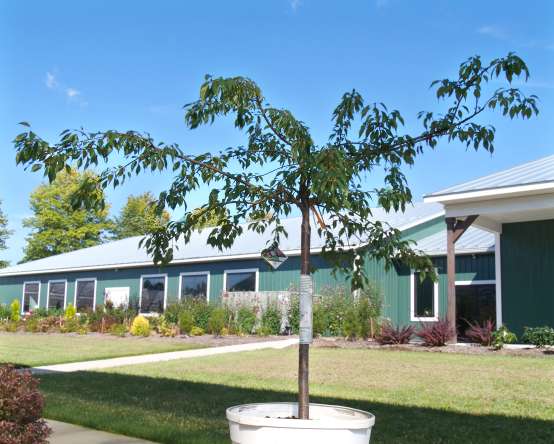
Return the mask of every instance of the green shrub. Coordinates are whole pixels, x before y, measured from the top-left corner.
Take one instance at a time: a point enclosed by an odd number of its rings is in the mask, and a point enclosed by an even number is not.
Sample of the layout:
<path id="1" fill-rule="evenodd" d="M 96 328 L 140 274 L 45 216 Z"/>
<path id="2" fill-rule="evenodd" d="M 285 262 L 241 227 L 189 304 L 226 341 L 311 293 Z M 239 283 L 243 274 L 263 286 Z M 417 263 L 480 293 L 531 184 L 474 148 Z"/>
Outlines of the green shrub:
<path id="1" fill-rule="evenodd" d="M 11 315 L 11 311 L 10 307 L 5 304 L 0 304 L 0 321 L 6 321 L 10 319 Z"/>
<path id="2" fill-rule="evenodd" d="M 175 337 L 178 333 L 178 328 L 176 324 L 170 323 L 164 315 L 160 315 L 158 319 L 157 331 L 161 336 L 168 337 Z"/>
<path id="3" fill-rule="evenodd" d="M 261 319 L 261 327 L 268 332 L 268 335 L 278 335 L 281 331 L 281 314 L 279 308 L 274 304 L 270 304 L 265 310 L 262 314 Z"/>
<path id="4" fill-rule="evenodd" d="M 116 336 L 122 337 L 126 336 L 127 330 L 126 326 L 123 324 L 114 324 L 110 327 L 109 331 L 111 335 Z"/>
<path id="5" fill-rule="evenodd" d="M 513 332 L 509 331 L 505 325 L 502 325 L 501 327 L 492 333 L 492 344 L 491 344 L 494 348 L 498 350 L 502 348 L 506 344 L 512 344 L 517 342 L 517 336 Z"/>
<path id="6" fill-rule="evenodd" d="M 192 329 L 194 325 L 194 322 L 192 314 L 189 310 L 185 310 L 180 313 L 178 319 L 180 332 L 183 334 L 190 335 Z"/>
<path id="7" fill-rule="evenodd" d="M 254 330 L 256 323 L 256 315 L 252 307 L 243 306 L 239 308 L 237 315 L 237 324 L 238 332 L 242 334 L 252 334 Z"/>
<path id="8" fill-rule="evenodd" d="M 5 331 L 8 332 L 13 333 L 17 332 L 18 326 L 17 322 L 13 321 L 8 321 L 5 325 Z"/>
<path id="9" fill-rule="evenodd" d="M 11 303 L 10 306 L 10 310 L 11 314 L 10 315 L 10 320 L 17 323 L 21 318 L 21 310 L 20 303 L 18 299 L 14 299 Z"/>
<path id="10" fill-rule="evenodd" d="M 349 340 L 355 340 L 359 335 L 360 329 L 360 325 L 357 308 L 353 305 L 345 314 L 344 318 L 343 327 L 343 335 Z"/>
<path id="11" fill-rule="evenodd" d="M 33 315 L 34 315 L 40 318 L 44 318 L 48 316 L 48 310 L 49 309 L 40 307 L 41 308 L 35 308 L 33 311 Z"/>
<path id="12" fill-rule="evenodd" d="M 299 325 L 300 317 L 299 302 L 299 298 L 297 294 L 294 294 L 291 298 L 290 302 L 290 306 L 288 314 L 288 319 L 289 325 L 293 334 L 299 334 Z"/>
<path id="13" fill-rule="evenodd" d="M 40 321 L 39 317 L 35 316 L 31 316 L 25 321 L 24 326 L 25 331 L 35 333 L 40 331 Z"/>
<path id="14" fill-rule="evenodd" d="M 130 333 L 134 336 L 142 336 L 146 337 L 150 335 L 150 324 L 148 320 L 143 315 L 139 315 L 134 318 L 131 326 Z"/>
<path id="15" fill-rule="evenodd" d="M 260 324 L 260 326 L 256 331 L 255 333 L 259 336 L 268 336 L 272 334 L 271 330 L 267 327 L 261 326 Z"/>
<path id="16" fill-rule="evenodd" d="M 82 334 L 86 333 L 86 329 L 84 332 L 83 330 L 83 326 L 80 325 L 79 320 L 74 317 L 73 318 L 65 319 L 60 328 L 60 332 L 63 333 L 78 333 Z"/>
<path id="17" fill-rule="evenodd" d="M 535 345 L 538 349 L 546 346 L 554 346 L 554 328 L 546 326 L 541 327 L 525 327 L 522 337 L 523 342 Z"/>
<path id="18" fill-rule="evenodd" d="M 208 331 L 212 334 L 217 335 L 215 336 L 220 336 L 222 331 L 225 327 L 225 310 L 219 307 L 212 310 L 208 323 Z"/>
<path id="19" fill-rule="evenodd" d="M 205 330 L 200 327 L 194 326 L 191 330 L 191 335 L 194 336 L 200 336 L 204 335 L 205 331 Z"/>
<path id="20" fill-rule="evenodd" d="M 367 339 L 370 337 L 375 337 L 378 333 L 377 329 L 382 313 L 382 297 L 376 286 L 370 283 L 365 288 L 360 291 L 360 294 L 357 300 L 357 307 L 359 323 L 359 334 L 363 339 Z"/>
<path id="21" fill-rule="evenodd" d="M 64 318 L 67 320 L 69 320 L 75 318 L 76 314 L 76 308 L 70 303 L 65 310 L 64 314 Z"/>
<path id="22" fill-rule="evenodd" d="M 313 336 L 319 336 L 323 335 L 328 334 L 328 317 L 326 312 L 325 314 L 325 309 L 324 305 L 315 300 L 312 307 L 312 322 Z"/>
<path id="23" fill-rule="evenodd" d="M 167 321 L 173 324 L 179 324 L 182 312 L 190 310 L 187 304 L 181 302 L 169 304 L 164 312 Z"/>
<path id="24" fill-rule="evenodd" d="M 320 310 L 322 314 L 324 325 L 322 334 L 328 336 L 342 336 L 343 334 L 344 321 L 347 313 L 350 308 L 354 303 L 354 299 L 351 295 L 347 294 L 343 288 L 340 287 L 336 288 L 328 288 L 323 290 L 322 294 L 319 298 L 315 298 L 314 305 L 320 304 L 320 307 L 315 307 L 314 314 Z M 314 328 L 314 335 L 316 332 Z"/>
<path id="25" fill-rule="evenodd" d="M 189 302 L 193 316 L 194 321 L 194 325 L 199 327 L 206 331 L 208 330 L 208 323 L 212 312 L 215 306 L 209 304 L 204 301 L 192 301 Z"/>

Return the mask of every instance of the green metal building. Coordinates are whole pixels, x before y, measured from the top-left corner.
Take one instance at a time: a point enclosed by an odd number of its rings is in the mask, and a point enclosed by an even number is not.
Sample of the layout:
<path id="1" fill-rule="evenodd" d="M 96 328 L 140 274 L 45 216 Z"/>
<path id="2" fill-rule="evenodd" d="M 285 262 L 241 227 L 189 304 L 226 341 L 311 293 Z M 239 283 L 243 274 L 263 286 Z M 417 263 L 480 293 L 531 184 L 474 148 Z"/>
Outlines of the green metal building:
<path id="1" fill-rule="evenodd" d="M 285 292 L 298 287 L 299 277 L 300 219 L 292 218 L 284 222 L 289 235 L 280 246 L 288 258 L 275 270 L 259 255 L 268 240 L 264 235 L 246 232 L 230 250 L 218 251 L 206 245 L 206 232 L 199 232 L 185 245 L 179 245 L 172 264 L 162 267 L 155 267 L 146 252 L 138 247 L 139 238 L 130 238 L 22 264 L 0 270 L 0 303 L 8 303 L 15 299 L 20 299 L 23 312 L 39 308 L 65 308 L 70 302 L 80 311 L 102 304 L 109 298 L 114 304 L 134 304 L 144 313 L 162 312 L 167 305 L 187 297 L 203 297 L 211 302 L 219 301 L 223 294 L 253 292 Z M 447 289 L 445 257 L 446 233 L 442 205 L 418 203 L 410 207 L 403 213 L 386 213 L 380 209 L 375 209 L 374 218 L 402 230 L 404 236 L 417 243 L 416 247 L 433 257 L 439 276 L 438 283 L 427 281 L 420 283 L 416 272 L 401 265 L 386 270 L 382 262 L 371 260 L 366 263 L 367 273 L 382 295 L 384 316 L 396 324 L 431 322 L 445 316 Z M 495 316 L 494 305 L 494 236 L 478 228 L 470 228 L 458 245 L 457 280 L 460 289 L 462 305 L 460 319 L 482 320 Z M 315 266 L 314 283 L 315 291 L 319 293 L 339 287 L 349 292 L 350 284 L 344 276 L 332 274 L 330 266 L 319 255 L 322 243 L 313 229 L 312 245 L 313 262 Z M 474 302 L 479 298 L 489 305 L 488 310 L 480 312 Z"/>

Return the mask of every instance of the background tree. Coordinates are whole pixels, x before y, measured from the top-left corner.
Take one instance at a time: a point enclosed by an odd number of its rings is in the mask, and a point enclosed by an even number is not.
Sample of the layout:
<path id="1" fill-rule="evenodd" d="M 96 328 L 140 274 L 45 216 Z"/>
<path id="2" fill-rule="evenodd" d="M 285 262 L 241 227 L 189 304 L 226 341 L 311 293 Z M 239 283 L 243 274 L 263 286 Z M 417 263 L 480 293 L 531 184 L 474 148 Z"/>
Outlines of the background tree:
<path id="1" fill-rule="evenodd" d="M 73 196 L 82 185 L 96 182 L 100 178 L 91 172 L 80 173 L 72 169 L 60 171 L 52 183 L 39 185 L 30 196 L 30 207 L 34 215 L 23 220 L 23 226 L 32 230 L 28 237 L 24 252 L 23 262 L 42 258 L 100 244 L 104 241 L 111 224 L 108 218 L 108 209 L 106 205 L 93 209 L 86 208 L 72 200 Z M 90 187 L 86 190 L 95 199 L 104 200 L 104 193 L 101 187 Z"/>
<path id="2" fill-rule="evenodd" d="M 135 236 L 142 236 L 148 233 L 162 228 L 168 223 L 170 216 L 167 211 L 163 211 L 160 217 L 156 212 L 156 200 L 150 191 L 136 196 L 129 196 L 126 203 L 121 210 L 120 215 L 115 218 L 112 231 L 112 235 L 114 239 L 122 239 Z"/>
<path id="3" fill-rule="evenodd" d="M 12 231 L 8 229 L 8 221 L 6 216 L 3 212 L 1 206 L 2 201 L 0 199 L 0 251 L 8 249 L 6 244 L 7 240 L 12 233 Z M 8 267 L 9 262 L 4 260 L 0 260 L 0 268 Z"/>
<path id="4" fill-rule="evenodd" d="M 206 242 L 221 249 L 230 246 L 245 229 L 260 232 L 271 230 L 271 242 L 278 244 L 285 231 L 280 219 L 297 209 L 302 215 L 301 232 L 299 386 L 299 418 L 309 418 L 308 364 L 311 335 L 311 313 L 310 212 L 318 215 L 318 233 L 324 242 L 323 253 L 336 268 L 350 274 L 354 289 L 364 284 L 364 262 L 368 256 L 380 259 L 389 266 L 398 261 L 425 272 L 434 273 L 430 260 L 412 249 L 412 243 L 403 239 L 399 231 L 371 218 L 373 205 L 377 203 L 387 210 L 403 210 L 413 197 L 401 168 L 412 164 L 425 149 L 435 148 L 440 138 L 459 141 L 473 148 L 493 152 L 495 129 L 477 120 L 488 110 L 498 109 L 506 116 L 528 118 L 537 113 L 535 96 L 527 97 L 509 84 L 514 77 L 528 78 L 528 70 L 523 60 L 513 54 L 484 64 L 478 56 L 470 58 L 460 66 L 456 79 L 433 82 L 437 97 L 446 103 L 441 113 L 426 111 L 419 114 L 420 129 L 414 135 L 401 131 L 404 120 L 398 110 L 389 111 L 383 104 L 367 103 L 356 90 L 344 94 L 332 115 L 333 128 L 327 141 L 317 144 L 312 138 L 308 127 L 288 110 L 276 108 L 268 104 L 261 90 L 253 81 L 243 78 L 207 78 L 201 87 L 199 99 L 186 106 L 185 122 L 191 130 L 220 118 L 234 117 L 234 126 L 245 133 L 246 143 L 214 153 L 192 154 L 173 144 L 158 143 L 149 134 L 117 131 L 93 132 L 65 130 L 57 143 L 51 145 L 29 129 L 16 137 L 17 162 L 35 170 L 41 170 L 51 179 L 68 165 L 76 163 L 83 168 L 104 162 L 107 166 L 98 179 L 82 186 L 76 200 L 93 208 L 103 204 L 88 190 L 120 185 L 130 176 L 145 170 L 171 170 L 175 176 L 171 186 L 159 195 L 157 210 L 183 208 L 184 215 L 160 230 L 150 233 L 143 244 L 156 261 L 166 262 L 172 260 L 174 240 L 181 237 L 188 241 L 197 223 L 199 214 L 229 208 L 229 213 L 210 232 Z M 193 212 L 187 206 L 187 195 L 205 184 L 211 189 L 199 211 Z M 384 173 L 384 185 L 376 188 L 368 186 L 364 179 L 376 171 Z M 492 79 L 499 84 L 506 80 L 506 87 L 490 91 L 484 87 Z M 255 218 L 245 226 L 240 224 L 253 214 L 271 214 L 271 218 Z M 108 163 L 117 154 L 126 160 L 115 168 Z"/>
<path id="5" fill-rule="evenodd" d="M 218 207 L 208 210 L 202 208 L 198 208 L 192 211 L 190 215 L 190 223 L 196 228 L 200 231 L 205 228 L 217 227 L 221 225 L 228 219 L 229 215 L 229 210 L 224 207 Z"/>

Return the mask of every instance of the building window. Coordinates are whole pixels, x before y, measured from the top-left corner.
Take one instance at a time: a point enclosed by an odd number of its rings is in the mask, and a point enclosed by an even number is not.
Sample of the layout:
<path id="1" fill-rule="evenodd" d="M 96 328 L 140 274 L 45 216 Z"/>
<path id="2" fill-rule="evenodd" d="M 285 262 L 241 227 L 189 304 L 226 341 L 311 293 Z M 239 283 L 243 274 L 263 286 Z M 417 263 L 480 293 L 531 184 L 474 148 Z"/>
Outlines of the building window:
<path id="1" fill-rule="evenodd" d="M 23 294 L 22 311 L 26 313 L 34 309 L 39 307 L 40 287 L 40 282 L 24 282 Z"/>
<path id="2" fill-rule="evenodd" d="M 75 303 L 77 312 L 83 312 L 89 310 L 93 310 L 95 307 L 96 283 L 96 279 L 77 279 L 75 286 Z"/>
<path id="3" fill-rule="evenodd" d="M 207 301 L 209 298 L 209 272 L 195 272 L 193 273 L 181 273 L 180 278 L 180 299 L 186 299 L 202 300 Z"/>
<path id="4" fill-rule="evenodd" d="M 229 270 L 225 271 L 225 291 L 230 292 L 249 292 L 258 291 L 258 269 L 248 269 L 246 270 Z"/>
<path id="5" fill-rule="evenodd" d="M 426 277 L 422 282 L 420 272 L 413 272 L 411 275 L 411 321 L 438 321 L 438 283 L 433 281 L 430 277 Z"/>
<path id="6" fill-rule="evenodd" d="M 64 309 L 65 307 L 66 285 L 66 281 L 49 281 L 48 286 L 48 303 L 47 305 L 48 309 Z"/>
<path id="7" fill-rule="evenodd" d="M 143 313 L 162 313 L 165 307 L 166 283 L 167 279 L 167 275 L 152 275 L 148 276 L 142 276 L 141 281 L 140 310 Z"/>

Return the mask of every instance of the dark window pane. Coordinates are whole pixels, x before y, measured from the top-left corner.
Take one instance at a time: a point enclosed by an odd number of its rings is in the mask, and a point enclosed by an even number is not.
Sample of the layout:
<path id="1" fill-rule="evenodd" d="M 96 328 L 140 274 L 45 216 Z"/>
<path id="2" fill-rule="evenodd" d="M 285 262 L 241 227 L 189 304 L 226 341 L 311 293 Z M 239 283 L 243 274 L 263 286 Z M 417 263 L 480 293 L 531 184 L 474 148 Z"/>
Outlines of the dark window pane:
<path id="1" fill-rule="evenodd" d="M 200 275 L 187 275 L 181 276 L 181 298 L 183 299 L 187 298 L 200 299 L 207 300 L 207 283 L 208 277 L 206 274 Z"/>
<path id="2" fill-rule="evenodd" d="M 65 290 L 66 282 L 51 282 L 49 286 L 49 290 L 48 307 L 50 309 L 64 309 Z"/>
<path id="3" fill-rule="evenodd" d="M 95 280 L 88 280 L 84 281 L 82 280 L 76 282 L 77 287 L 76 292 L 76 308 L 78 312 L 82 312 L 88 309 L 92 310 L 94 305 L 95 291 Z"/>
<path id="4" fill-rule="evenodd" d="M 421 281 L 419 273 L 415 273 L 414 277 L 415 281 L 415 317 L 434 317 L 434 281 L 428 277 Z"/>
<path id="5" fill-rule="evenodd" d="M 23 311 L 28 312 L 34 308 L 38 307 L 39 293 L 39 283 L 26 283 L 24 287 L 24 294 Z"/>
<path id="6" fill-rule="evenodd" d="M 165 277 L 161 276 L 159 277 L 147 277 L 143 278 L 141 305 L 140 310 L 145 313 L 154 312 L 162 313 L 164 308 L 165 281 Z"/>
<path id="7" fill-rule="evenodd" d="M 256 276 L 256 272 L 233 272 L 231 273 L 227 273 L 226 280 L 226 291 L 232 292 L 245 291 L 255 291 Z"/>

